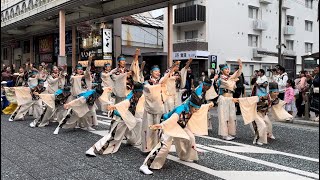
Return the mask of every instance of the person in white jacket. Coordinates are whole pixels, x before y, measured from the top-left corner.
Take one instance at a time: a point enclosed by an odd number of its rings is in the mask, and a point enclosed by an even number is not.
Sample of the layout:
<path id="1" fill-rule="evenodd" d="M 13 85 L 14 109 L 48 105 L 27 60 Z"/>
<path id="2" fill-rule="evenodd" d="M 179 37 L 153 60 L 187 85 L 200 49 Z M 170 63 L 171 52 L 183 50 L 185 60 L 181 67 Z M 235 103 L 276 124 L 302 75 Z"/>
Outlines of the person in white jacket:
<path id="1" fill-rule="evenodd" d="M 285 73 L 285 68 L 281 66 L 279 66 L 278 70 L 277 68 L 277 72 L 279 75 L 277 79 L 276 80 L 277 85 L 278 83 L 279 91 L 279 95 L 278 97 L 282 100 L 284 100 L 284 95 L 285 91 L 288 78 L 288 76 L 286 72 Z"/>

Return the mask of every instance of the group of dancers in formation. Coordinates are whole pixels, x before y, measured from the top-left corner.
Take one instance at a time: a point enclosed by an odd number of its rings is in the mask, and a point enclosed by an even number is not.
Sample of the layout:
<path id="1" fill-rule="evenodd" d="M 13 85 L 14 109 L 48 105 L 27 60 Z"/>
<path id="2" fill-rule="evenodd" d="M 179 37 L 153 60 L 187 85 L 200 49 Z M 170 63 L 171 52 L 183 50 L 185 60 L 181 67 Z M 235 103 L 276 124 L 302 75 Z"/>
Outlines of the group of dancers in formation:
<path id="1" fill-rule="evenodd" d="M 216 106 L 219 120 L 219 136 L 225 140 L 233 140 L 236 135 L 236 112 L 235 103 L 239 103 L 245 125 L 249 124 L 252 128 L 254 139 L 253 143 L 260 145 L 267 144 L 268 138 L 274 138 L 272 131 L 272 124 L 269 118 L 277 120 L 284 120 L 292 117 L 283 108 L 285 103 L 278 98 L 278 87 L 276 83 L 269 83 L 269 91 L 262 95 L 238 98 L 233 98 L 233 93 L 236 87 L 236 83 L 242 72 L 242 62 L 238 59 L 239 69 L 231 75 L 229 67 L 225 64 L 219 65 L 221 74 L 219 78 L 210 79 L 206 77 L 203 82 L 186 96 L 182 96 L 186 84 L 187 72 L 193 59 L 189 59 L 185 66 L 180 70 L 180 61 L 175 62 L 162 76 L 158 65 L 151 66 L 150 77 L 145 81 L 138 61 L 141 50 L 137 49 L 130 68 L 126 69 L 126 59 L 122 56 L 117 57 L 117 67 L 113 70 L 110 64 L 105 64 L 101 77 L 101 83 L 94 83 L 90 70 L 92 57 L 89 57 L 88 64 L 84 72 L 82 64 L 78 64 L 70 79 L 70 83 L 66 83 L 66 73 L 65 68 L 53 67 L 51 73 L 48 73 L 45 79 L 39 78 L 41 74 L 37 69 L 33 68 L 29 77 L 21 86 L 4 88 L 8 100 L 18 104 L 16 110 L 11 114 L 9 121 L 23 120 L 27 113 L 31 113 L 35 119 L 30 124 L 30 128 L 43 127 L 55 121 L 59 124 L 53 133 L 58 134 L 62 129 L 73 128 L 83 128 L 92 132 L 94 126 L 98 124 L 96 113 L 98 106 L 104 111 L 109 113 L 112 120 L 109 132 L 84 153 L 88 156 L 104 155 L 117 152 L 123 140 L 135 147 L 139 147 L 144 154 L 148 154 L 139 170 L 145 174 L 152 174 L 152 170 L 162 168 L 173 142 L 178 156 L 182 161 L 194 162 L 198 160 L 198 154 L 195 135 L 208 135 L 209 115 L 208 111 Z M 22 70 L 17 80 L 25 78 Z M 213 84 L 218 85 L 218 93 L 214 87 Z"/>

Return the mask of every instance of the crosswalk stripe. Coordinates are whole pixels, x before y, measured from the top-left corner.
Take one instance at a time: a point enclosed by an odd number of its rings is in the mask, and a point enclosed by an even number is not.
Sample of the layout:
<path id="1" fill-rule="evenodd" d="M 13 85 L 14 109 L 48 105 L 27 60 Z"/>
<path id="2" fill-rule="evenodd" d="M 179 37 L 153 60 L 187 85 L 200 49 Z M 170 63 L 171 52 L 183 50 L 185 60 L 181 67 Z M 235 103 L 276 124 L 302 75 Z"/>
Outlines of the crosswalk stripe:
<path id="1" fill-rule="evenodd" d="M 267 166 L 283 170 L 297 174 L 306 176 L 314 178 L 319 178 L 319 174 L 312 173 L 310 172 L 304 171 L 297 169 L 285 166 L 270 162 L 246 156 L 223 150 L 205 146 L 200 144 L 196 147 L 214 152 L 215 152 L 226 155 L 249 161 Z"/>
<path id="2" fill-rule="evenodd" d="M 217 138 L 215 138 L 207 136 L 197 136 L 199 137 L 207 139 L 211 139 L 212 140 L 226 143 L 240 146 L 243 146 L 255 148 L 260 148 L 264 150 L 267 150 L 276 154 L 284 155 L 287 156 L 296 158 L 301 159 L 317 162 L 319 162 L 319 159 L 303 156 L 289 153 L 288 153 L 275 150 L 268 149 L 260 147 L 252 146 L 253 145 L 244 144 L 236 142 L 231 141 L 227 141 Z"/>

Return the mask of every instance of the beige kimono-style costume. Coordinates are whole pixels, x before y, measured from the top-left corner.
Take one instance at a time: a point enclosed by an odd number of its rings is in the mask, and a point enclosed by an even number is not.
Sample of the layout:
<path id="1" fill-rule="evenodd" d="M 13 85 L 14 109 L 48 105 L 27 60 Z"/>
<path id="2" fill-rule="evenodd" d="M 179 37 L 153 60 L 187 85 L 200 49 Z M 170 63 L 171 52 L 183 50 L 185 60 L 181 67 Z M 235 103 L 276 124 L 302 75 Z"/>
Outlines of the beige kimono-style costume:
<path id="1" fill-rule="evenodd" d="M 112 71 L 111 71 L 107 73 L 106 72 L 102 72 L 101 75 L 102 83 L 102 87 L 104 87 L 104 89 L 108 87 L 112 88 L 114 87 L 114 83 L 112 79 L 111 78 L 111 74 L 114 72 Z M 101 110 L 105 112 L 107 111 L 106 109 L 108 105 L 113 104 L 114 99 L 111 97 L 111 93 L 113 92 L 105 91 L 104 90 L 104 94 L 101 96 L 106 96 L 103 98 L 107 100 L 105 101 L 100 101 L 101 109 Z"/>
<path id="2" fill-rule="evenodd" d="M 102 138 L 92 146 L 101 154 L 108 154 L 117 152 L 121 144 L 121 143 L 125 136 L 127 139 L 127 143 L 136 146 L 141 144 L 141 130 L 142 114 L 144 110 L 143 106 L 144 104 L 144 96 L 141 96 L 136 106 L 135 115 L 132 114 L 128 109 L 130 106 L 130 101 L 127 99 L 115 105 L 116 109 L 122 117 L 116 117 L 116 121 L 112 125 L 110 132 Z"/>
<path id="3" fill-rule="evenodd" d="M 92 89 L 92 78 L 90 75 L 90 73 L 86 70 L 84 73 L 84 75 L 79 75 L 71 76 L 70 81 L 72 86 L 71 87 L 71 95 L 73 96 L 72 100 L 76 99 L 79 94 L 88 90 Z M 93 118 L 85 116 L 81 118 L 82 119 L 78 122 L 82 122 L 86 125 L 85 126 L 90 124 L 93 125 L 98 125 L 97 117 L 95 112 L 96 108 L 92 109 L 91 107 L 90 111 L 91 110 L 93 114 Z M 82 84 L 81 80 L 83 76 L 85 79 L 86 84 L 87 88 L 85 90 L 82 86 Z"/>
<path id="4" fill-rule="evenodd" d="M 266 121 L 268 121 L 268 116 L 267 114 L 263 114 L 259 112 L 257 112 L 257 104 L 259 100 L 259 98 L 258 96 L 255 96 L 251 97 L 239 98 L 239 103 L 241 111 L 241 112 L 244 122 L 245 125 L 250 124 L 250 126 L 256 136 L 255 139 L 258 138 L 258 141 L 264 144 L 267 144 L 267 128 Z M 257 135 L 255 131 L 252 122 L 255 122 L 257 129 L 258 134 Z"/>
<path id="5" fill-rule="evenodd" d="M 166 87 L 162 87 L 162 85 L 160 84 L 154 85 L 146 84 L 144 87 L 143 93 L 145 97 L 144 112 L 142 123 L 142 130 L 141 134 L 142 142 L 141 151 L 144 152 L 150 152 L 156 145 L 159 141 L 159 138 L 158 131 L 151 131 L 148 126 L 155 124 L 159 124 L 160 122 L 161 116 L 163 115 L 164 111 L 164 103 L 166 99 L 166 96 L 164 92 L 166 91 Z"/>
<path id="6" fill-rule="evenodd" d="M 33 117 L 37 118 L 38 117 L 41 115 L 42 111 L 42 101 L 40 100 L 33 100 L 31 95 L 31 91 L 29 87 L 11 87 L 13 88 L 15 93 L 15 97 L 17 101 L 18 106 L 11 116 L 10 115 L 10 119 L 14 120 L 23 119 L 24 117 L 28 112 L 31 107 L 33 107 L 32 110 Z"/>
<path id="7" fill-rule="evenodd" d="M 47 81 L 48 85 L 46 89 L 48 94 L 53 94 L 59 89 L 63 88 L 65 84 L 65 75 L 64 77 L 61 73 L 58 78 L 54 78 L 51 73 L 49 76 L 48 74 Z M 41 127 L 42 127 L 48 124 L 51 117 L 52 117 L 58 120 L 58 121 L 62 119 L 63 116 L 61 116 L 62 113 L 63 114 L 67 111 L 62 111 L 60 110 L 64 110 L 59 107 L 59 109 L 51 109 L 53 108 L 47 105 L 49 104 L 45 103 L 47 107 L 46 107 L 44 116 L 43 117 L 40 125 L 38 126 Z M 43 100 L 43 98 L 39 97 Z M 43 95 L 42 97 L 44 97 Z M 61 113 L 60 115 L 59 114 L 60 113 Z"/>
<path id="8" fill-rule="evenodd" d="M 219 81 L 220 85 L 219 86 L 219 91 L 223 91 L 218 93 L 220 94 L 218 101 L 218 109 L 219 129 L 218 134 L 223 137 L 230 136 L 228 135 L 235 136 L 236 134 L 236 112 L 235 103 L 233 102 L 233 98 L 232 96 L 228 97 L 224 97 L 225 91 L 232 95 L 233 94 L 229 92 L 233 92 L 236 88 L 236 83 L 239 79 L 238 78 L 241 74 L 241 69 L 239 69 L 232 75 L 224 79 L 225 76 L 221 77 Z"/>
<path id="9" fill-rule="evenodd" d="M 146 158 L 143 164 L 146 165 L 152 169 L 161 169 L 163 166 L 173 141 L 174 142 L 176 151 L 178 156 L 181 160 L 188 161 L 194 161 L 198 160 L 198 154 L 196 150 L 196 145 L 195 138 L 194 134 L 199 135 L 208 135 L 207 115 L 209 108 L 210 104 L 203 104 L 197 112 L 193 114 L 187 123 L 187 127 L 183 128 L 177 123 L 180 118 L 177 113 L 173 113 L 170 118 L 165 121 L 161 123 L 163 132 L 162 137 L 162 142 L 157 144 L 152 150 Z"/>

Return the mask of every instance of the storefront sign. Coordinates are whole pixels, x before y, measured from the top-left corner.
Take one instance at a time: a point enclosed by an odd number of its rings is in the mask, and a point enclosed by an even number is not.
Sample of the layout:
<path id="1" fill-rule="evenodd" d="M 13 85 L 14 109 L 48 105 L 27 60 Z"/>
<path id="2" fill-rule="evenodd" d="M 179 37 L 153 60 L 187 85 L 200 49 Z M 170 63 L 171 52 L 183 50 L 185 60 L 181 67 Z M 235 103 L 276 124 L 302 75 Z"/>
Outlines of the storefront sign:
<path id="1" fill-rule="evenodd" d="M 173 60 L 186 60 L 190 58 L 197 59 L 195 58 L 199 58 L 203 59 L 203 58 L 207 59 L 209 54 L 209 52 L 207 51 L 185 51 L 183 52 L 174 52 L 173 55 Z"/>
<path id="2" fill-rule="evenodd" d="M 51 36 L 47 36 L 39 38 L 39 53 L 46 53 L 53 52 L 53 37 Z"/>
<path id="3" fill-rule="evenodd" d="M 103 44 L 102 42 L 103 48 L 103 54 L 113 53 L 112 52 L 112 29 L 103 29 Z"/>

